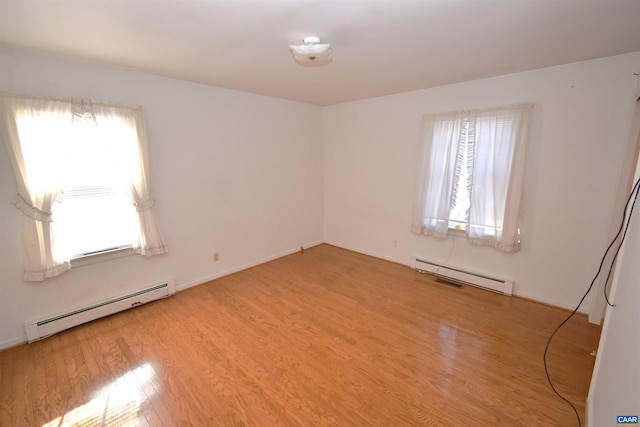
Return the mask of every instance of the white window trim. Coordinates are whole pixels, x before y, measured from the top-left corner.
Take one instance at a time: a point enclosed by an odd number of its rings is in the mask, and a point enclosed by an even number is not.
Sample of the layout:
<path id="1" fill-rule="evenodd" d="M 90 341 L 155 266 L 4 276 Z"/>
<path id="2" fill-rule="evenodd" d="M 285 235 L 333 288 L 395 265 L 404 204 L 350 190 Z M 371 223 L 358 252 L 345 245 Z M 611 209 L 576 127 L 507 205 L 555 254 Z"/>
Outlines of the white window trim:
<path id="1" fill-rule="evenodd" d="M 520 104 L 477 110 L 470 110 L 447 113 L 428 114 L 424 117 L 423 140 L 418 161 L 418 172 L 415 190 L 412 229 L 414 233 L 444 238 L 449 234 L 460 234 L 459 230 L 450 227 L 452 200 L 456 197 L 457 181 L 461 174 L 462 163 L 461 150 L 462 144 L 471 144 L 472 169 L 467 182 L 472 196 L 471 207 L 467 212 L 466 235 L 471 243 L 493 247 L 504 252 L 514 252 L 520 250 L 520 228 L 521 216 L 520 203 L 522 194 L 529 116 L 533 104 Z M 473 123 L 471 134 L 467 133 L 466 123 Z M 489 199 L 482 195 L 490 195 Z"/>
<path id="2" fill-rule="evenodd" d="M 54 253 L 54 233 L 52 229 L 52 208 L 63 186 L 61 180 L 39 179 L 37 185 L 29 186 L 17 124 L 17 115 L 25 111 L 32 112 L 46 111 L 56 115 L 67 115 L 71 120 L 101 117 L 106 121 L 117 120 L 123 116 L 136 136 L 138 144 L 136 148 L 138 160 L 135 173 L 130 188 L 130 194 L 139 218 L 140 237 L 133 244 L 133 249 L 138 255 L 148 256 L 161 255 L 168 251 L 160 232 L 154 208 L 154 201 L 150 188 L 147 135 L 143 112 L 141 106 L 128 106 L 115 104 L 101 103 L 81 99 L 32 97 L 0 92 L 0 133 L 9 155 L 18 190 L 14 204 L 23 214 L 22 228 L 23 235 L 25 272 L 23 277 L 24 281 L 40 281 L 57 276 L 70 269 L 70 254 L 62 254 Z M 45 163 L 52 169 L 57 165 L 53 162 Z M 94 259 L 104 259 L 109 257 L 92 257 Z"/>
<path id="3" fill-rule="evenodd" d="M 72 268 L 81 267 L 104 262 L 126 257 L 131 256 L 136 254 L 132 246 L 122 247 L 90 254 L 82 255 L 78 255 L 71 258 Z"/>

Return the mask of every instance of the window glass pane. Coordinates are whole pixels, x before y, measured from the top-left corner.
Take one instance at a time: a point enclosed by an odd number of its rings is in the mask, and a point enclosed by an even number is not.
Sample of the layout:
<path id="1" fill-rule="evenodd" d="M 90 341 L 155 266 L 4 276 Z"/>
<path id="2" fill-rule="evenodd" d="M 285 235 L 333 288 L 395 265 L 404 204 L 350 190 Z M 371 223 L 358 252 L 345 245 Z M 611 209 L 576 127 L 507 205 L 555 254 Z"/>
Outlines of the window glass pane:
<path id="1" fill-rule="evenodd" d="M 56 241 L 56 251 L 74 256 L 107 250 L 120 247 L 131 246 L 136 236 L 136 225 L 137 215 L 129 197 L 122 191 L 101 187 L 87 187 L 67 190 L 61 201 L 54 206 L 54 210 Z"/>
<path id="2" fill-rule="evenodd" d="M 135 242 L 138 231 L 138 216 L 126 189 L 131 185 L 130 168 L 122 166 L 131 151 L 123 150 L 132 137 L 125 132 L 130 129 L 118 120 L 100 121 L 100 126 L 96 126 L 95 122 L 78 120 L 73 122 L 68 143 L 64 145 L 65 158 L 63 172 L 63 181 L 65 185 L 62 199 L 53 206 L 56 239 L 54 251 L 67 256 L 75 256 L 130 246 Z"/>
<path id="3" fill-rule="evenodd" d="M 470 207 L 470 196 L 468 188 L 469 173 L 468 168 L 468 142 L 465 135 L 463 158 L 459 179 L 455 190 L 456 198 L 453 202 L 453 207 L 450 212 L 449 223 L 449 228 L 463 230 L 466 228 L 467 217 L 467 213 Z M 465 133 L 468 127 L 468 122 L 465 126 Z"/>
<path id="4" fill-rule="evenodd" d="M 61 162 L 64 161 L 62 153 L 66 151 L 65 147 L 69 139 L 70 119 L 64 120 L 58 115 L 53 112 L 49 113 L 33 111 L 19 111 L 16 118 L 16 123 L 19 136 L 24 165 L 29 189 L 32 193 L 40 195 L 49 192 L 51 187 L 59 187 L 62 179 L 61 170 Z"/>

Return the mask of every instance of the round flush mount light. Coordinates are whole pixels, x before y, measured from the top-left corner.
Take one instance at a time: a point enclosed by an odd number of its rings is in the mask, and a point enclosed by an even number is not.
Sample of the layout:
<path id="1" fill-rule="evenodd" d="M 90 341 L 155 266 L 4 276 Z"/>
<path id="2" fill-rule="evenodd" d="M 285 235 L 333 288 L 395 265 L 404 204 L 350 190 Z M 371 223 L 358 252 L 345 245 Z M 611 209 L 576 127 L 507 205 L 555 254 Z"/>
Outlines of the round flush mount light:
<path id="1" fill-rule="evenodd" d="M 317 62 L 318 63 L 329 63 L 332 59 L 331 44 L 322 44 L 320 38 L 313 36 L 307 36 L 302 40 L 302 44 L 296 45 L 290 45 L 290 49 L 296 62 L 305 63 Z"/>

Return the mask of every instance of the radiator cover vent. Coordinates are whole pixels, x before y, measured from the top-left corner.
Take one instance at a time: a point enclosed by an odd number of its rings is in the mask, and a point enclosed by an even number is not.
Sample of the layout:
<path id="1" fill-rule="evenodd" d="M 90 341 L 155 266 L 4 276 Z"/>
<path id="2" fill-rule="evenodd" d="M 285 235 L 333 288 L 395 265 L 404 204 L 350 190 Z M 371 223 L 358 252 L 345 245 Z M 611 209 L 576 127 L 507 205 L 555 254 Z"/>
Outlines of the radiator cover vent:
<path id="1" fill-rule="evenodd" d="M 513 287 L 513 280 L 501 279 L 488 276 L 488 275 L 471 272 L 461 268 L 450 266 L 445 266 L 421 257 L 416 256 L 412 258 L 410 264 L 413 269 L 445 278 L 451 279 L 471 285 L 507 295 L 512 295 Z"/>

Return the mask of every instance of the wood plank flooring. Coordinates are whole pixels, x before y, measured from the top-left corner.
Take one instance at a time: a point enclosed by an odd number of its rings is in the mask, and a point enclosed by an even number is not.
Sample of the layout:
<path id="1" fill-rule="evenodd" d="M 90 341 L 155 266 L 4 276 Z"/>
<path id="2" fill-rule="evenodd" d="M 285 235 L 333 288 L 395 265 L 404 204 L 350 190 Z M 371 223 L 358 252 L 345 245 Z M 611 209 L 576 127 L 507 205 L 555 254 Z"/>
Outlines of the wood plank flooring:
<path id="1" fill-rule="evenodd" d="M 322 245 L 182 292 L 172 297 L 87 324 L 29 345 L 23 345 L 0 352 L 0 426 L 105 426 L 109 425 L 192 426 L 577 426 L 572 409 L 553 394 L 546 381 L 542 358 L 547 336 L 568 313 L 563 310 L 466 286 L 462 290 L 436 283 L 433 278 L 402 266 L 326 245 Z M 549 355 L 549 365 L 558 389 L 577 405 L 582 417 L 594 360 L 590 354 L 597 346 L 600 329 L 577 315 L 555 339 Z"/>

